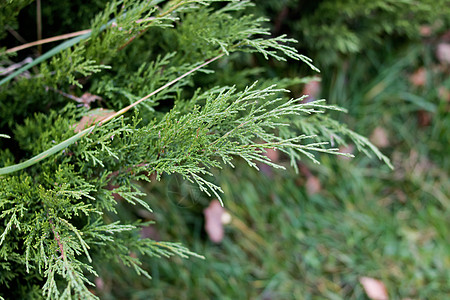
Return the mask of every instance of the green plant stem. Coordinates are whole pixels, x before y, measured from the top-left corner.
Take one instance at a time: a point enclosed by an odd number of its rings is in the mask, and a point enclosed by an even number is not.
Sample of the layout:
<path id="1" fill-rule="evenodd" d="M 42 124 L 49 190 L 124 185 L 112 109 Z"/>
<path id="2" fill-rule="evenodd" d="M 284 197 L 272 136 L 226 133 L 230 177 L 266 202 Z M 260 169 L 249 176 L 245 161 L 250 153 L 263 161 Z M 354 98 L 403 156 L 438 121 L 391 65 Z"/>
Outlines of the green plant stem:
<path id="1" fill-rule="evenodd" d="M 8 82 L 15 77 L 19 75 L 25 71 L 55 55 L 63 50 L 64 50 L 74 45 L 82 40 L 89 38 L 91 36 L 91 32 L 88 32 L 88 33 L 78 36 L 67 41 L 55 47 L 49 51 L 40 56 L 35 60 L 24 66 L 18 70 L 14 72 L 0 81 L 0 86 Z"/>

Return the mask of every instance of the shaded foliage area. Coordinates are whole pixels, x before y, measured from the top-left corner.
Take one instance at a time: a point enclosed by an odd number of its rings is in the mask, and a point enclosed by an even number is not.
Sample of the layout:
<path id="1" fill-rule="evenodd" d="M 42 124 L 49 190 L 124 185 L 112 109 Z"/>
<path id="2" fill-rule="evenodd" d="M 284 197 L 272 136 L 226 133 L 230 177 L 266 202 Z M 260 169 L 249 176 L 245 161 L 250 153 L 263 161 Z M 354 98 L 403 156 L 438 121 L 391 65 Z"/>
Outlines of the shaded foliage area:
<path id="1" fill-rule="evenodd" d="M 366 299 L 360 277 L 367 276 L 382 280 L 392 298 L 442 298 L 448 294 L 449 264 L 448 228 L 449 198 L 448 118 L 450 86 L 448 64 L 434 53 L 440 43 L 445 43 L 450 5 L 444 1 L 259 1 L 255 7 L 246 1 L 128 1 L 81 3 L 51 3 L 43 8 L 44 37 L 92 27 L 90 38 L 62 51 L 0 88 L 0 167 L 13 165 L 70 138 L 95 119 L 120 110 L 214 56 L 226 53 L 225 57 L 170 86 L 126 114 L 94 129 L 88 136 L 31 168 L 0 178 L 0 269 L 1 290 L 5 297 L 48 298 L 99 297 L 103 299 L 186 299 L 205 298 L 238 299 L 302 299 L 307 298 Z M 219 195 L 232 222 L 224 226 L 225 236 L 219 245 L 211 243 L 205 229 L 204 209 Z M 32 31 L 35 8 L 19 1 L 11 18 L 24 6 L 18 24 L 9 19 L 8 24 L 24 36 Z M 34 50 L 26 50 L 15 56 L 2 56 L 3 67 L 36 55 Z M 317 81 L 320 91 L 308 98 L 300 97 L 306 84 Z M 314 59 L 314 64 L 322 67 L 321 77 L 311 75 L 311 60 L 295 52 L 295 47 Z M 318 154 L 338 151 L 356 154 L 352 161 Z M 19 44 L 8 31 L 2 44 L 11 47 Z M 388 169 L 389 160 L 374 145 L 390 157 L 395 170 Z M 381 158 L 384 162 L 359 154 L 356 150 Z M 410 78 L 424 73 L 419 84 Z M 283 173 L 263 165 L 288 169 Z M 278 148 L 278 156 L 269 156 L 273 148 Z M 298 45 L 283 33 L 301 40 Z M 331 104 L 314 100 L 324 96 Z"/>
<path id="2" fill-rule="evenodd" d="M 22 62 L 7 51 L 2 56 L 4 77 L 0 82 L 0 129 L 2 133 L 0 143 L 1 269 L 0 281 L 5 297 L 22 298 L 96 298 L 93 278 L 98 276 L 96 269 L 106 262 L 111 266 L 125 266 L 135 270 L 135 275 L 150 278 L 148 271 L 142 267 L 142 257 L 203 257 L 174 242 L 161 241 L 142 236 L 141 230 L 153 221 L 123 215 L 126 211 L 119 203 L 139 206 L 151 213 L 151 204 L 144 197 L 142 182 L 158 181 L 176 173 L 209 196 L 221 197 L 222 188 L 213 182 L 213 171 L 242 160 L 255 169 L 261 162 L 276 168 L 285 168 L 265 156 L 267 149 L 277 149 L 291 159 L 292 166 L 303 157 L 318 163 L 317 152 L 351 157 L 329 143 L 329 135 L 314 133 L 319 130 L 340 134 L 339 143 L 345 143 L 345 138 L 358 142 L 362 151 L 370 151 L 389 164 L 389 160 L 366 139 L 329 119 L 313 120 L 328 110 L 343 111 L 340 107 L 325 104 L 323 100 L 305 101 L 304 97 L 290 98 L 284 87 L 307 79 L 264 80 L 248 84 L 240 89 L 225 85 L 213 72 L 221 73 L 221 66 L 213 62 L 226 55 L 231 62 L 246 53 L 248 58 L 256 55 L 281 61 L 289 59 L 301 62 L 317 71 L 309 58 L 300 54 L 290 45 L 296 41 L 285 36 L 273 37 L 263 26 L 264 19 L 244 13 L 253 3 L 246 1 L 156 1 L 112 1 L 90 21 L 90 30 L 46 52 L 42 56 L 31 54 L 33 59 Z M 205 66 L 201 72 L 212 80 L 201 85 L 188 75 Z M 300 119 L 311 119 L 309 130 L 289 125 Z M 70 7 L 56 5 L 53 9 L 63 16 L 70 15 Z M 238 82 L 231 68 L 229 82 Z M 48 18 L 48 26 L 59 18 Z M 137 103 L 144 104 L 130 111 Z M 62 27 L 70 23 L 65 18 Z M 73 24 L 80 19 L 74 15 Z"/>

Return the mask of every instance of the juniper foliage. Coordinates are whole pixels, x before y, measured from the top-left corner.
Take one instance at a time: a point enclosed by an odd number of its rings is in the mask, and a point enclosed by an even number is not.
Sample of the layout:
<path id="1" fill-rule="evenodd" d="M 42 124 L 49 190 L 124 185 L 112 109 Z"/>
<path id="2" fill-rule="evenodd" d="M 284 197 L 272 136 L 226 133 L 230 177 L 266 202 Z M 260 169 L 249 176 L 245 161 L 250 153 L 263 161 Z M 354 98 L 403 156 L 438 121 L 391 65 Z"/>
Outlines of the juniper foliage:
<path id="1" fill-rule="evenodd" d="M 264 155 L 266 149 L 275 148 L 285 153 L 294 161 L 307 157 L 318 163 L 317 152 L 339 154 L 337 147 L 328 145 L 331 139 L 338 144 L 352 138 L 363 151 L 373 150 L 382 160 L 389 161 L 365 139 L 338 123 L 322 115 L 328 110 L 343 110 L 322 101 L 305 102 L 303 98 L 290 98 L 285 86 L 302 80 L 279 80 L 280 86 L 273 85 L 271 79 L 255 82 L 242 90 L 222 83 L 220 78 L 221 64 L 213 63 L 200 70 L 200 76 L 184 76 L 204 63 L 204 59 L 225 57 L 228 62 L 239 59 L 239 53 L 258 53 L 266 58 L 302 61 L 315 70 L 310 59 L 299 54 L 291 45 L 295 40 L 285 37 L 271 37 L 263 24 L 265 20 L 246 13 L 245 9 L 252 5 L 250 1 L 180 0 L 112 1 L 92 20 L 90 34 L 52 52 L 48 59 L 23 72 L 0 87 L 0 255 L 0 282 L 2 295 L 7 298 L 88 299 L 95 298 L 92 279 L 98 276 L 94 265 L 103 263 L 125 265 L 150 278 L 150 274 L 140 267 L 139 256 L 169 257 L 175 255 L 183 257 L 202 257 L 178 243 L 159 241 L 141 237 L 140 229 L 149 223 L 143 221 L 135 222 L 123 217 L 118 206 L 122 203 L 141 206 L 151 213 L 151 204 L 144 200 L 139 182 L 163 179 L 171 174 L 177 174 L 199 186 L 200 190 L 219 199 L 222 189 L 211 180 L 211 170 L 241 160 L 256 168 L 259 161 L 281 169 Z M 168 82 L 174 82 L 133 109 L 126 108 Z M 29 160 L 29 167 L 19 170 L 15 164 Z M 109 115 L 107 121 L 92 123 L 103 114 Z M 82 101 L 88 95 L 97 95 L 97 101 Z M 205 77 L 213 78 L 208 85 L 199 83 Z M 33 157 L 41 155 L 40 161 L 33 161 Z"/>
<path id="2" fill-rule="evenodd" d="M 297 39 L 302 42 L 301 47 L 310 55 L 314 55 L 315 59 L 320 62 L 323 67 L 330 67 L 338 65 L 344 60 L 357 54 L 366 55 L 371 49 L 385 49 L 388 45 L 394 49 L 401 47 L 413 40 L 417 41 L 421 40 L 421 27 L 426 26 L 432 30 L 444 33 L 450 23 L 450 2 L 446 0 L 423 0 L 419 1 L 409 0 L 400 1 L 394 0 L 323 0 L 317 1 L 284 0 L 280 1 L 265 1 L 258 5 L 257 10 L 264 15 L 277 15 L 274 32 L 287 32 Z"/>

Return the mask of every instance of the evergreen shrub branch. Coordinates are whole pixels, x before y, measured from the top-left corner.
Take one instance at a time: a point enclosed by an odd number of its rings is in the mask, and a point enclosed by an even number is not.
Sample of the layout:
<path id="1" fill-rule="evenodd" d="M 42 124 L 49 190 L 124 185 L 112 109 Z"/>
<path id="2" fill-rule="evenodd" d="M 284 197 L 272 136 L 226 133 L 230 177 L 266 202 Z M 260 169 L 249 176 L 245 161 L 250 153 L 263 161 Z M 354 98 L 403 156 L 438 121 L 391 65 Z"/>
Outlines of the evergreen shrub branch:
<path id="1" fill-rule="evenodd" d="M 318 164 L 317 153 L 346 155 L 331 147 L 328 132 L 352 139 L 365 151 L 367 147 L 384 159 L 367 141 L 333 120 L 322 117 L 328 110 L 343 110 L 322 101 L 304 102 L 305 98 L 288 98 L 289 91 L 263 79 L 243 89 L 223 84 L 214 73 L 221 72 L 220 64 L 214 63 L 225 56 L 229 62 L 242 52 L 262 54 L 266 58 L 301 60 L 315 70 L 310 59 L 300 55 L 290 44 L 295 41 L 285 37 L 261 38 L 270 33 L 262 25 L 265 20 L 246 14 L 245 9 L 251 5 L 251 1 L 212 1 L 180 0 L 168 1 L 155 0 L 151 1 L 112 1 L 93 21 L 89 35 L 62 44 L 32 63 L 38 68 L 27 68 L 28 76 L 4 79 L 0 91 L 0 261 L 0 292 L 11 298 L 22 298 L 31 295 L 35 298 L 60 299 L 95 299 L 93 279 L 98 276 L 95 265 L 107 263 L 130 267 L 140 274 L 150 278 L 150 274 L 142 268 L 140 257 L 202 257 L 177 243 L 157 241 L 142 236 L 141 229 L 152 222 L 133 221 L 127 214 L 137 207 L 153 212 L 140 183 L 153 180 L 163 180 L 171 174 L 179 174 L 186 180 L 197 184 L 199 189 L 220 199 L 222 188 L 211 181 L 212 169 L 242 161 L 257 169 L 258 161 L 282 169 L 265 155 L 266 149 L 279 149 L 295 161 L 305 156 Z M 68 95 L 82 95 L 95 94 L 100 100 L 88 105 L 76 105 Z M 201 74 L 211 79 L 212 84 L 203 84 L 191 74 L 209 65 Z M 278 80 L 280 85 L 304 79 Z M 297 122 L 308 125 L 296 126 Z"/>

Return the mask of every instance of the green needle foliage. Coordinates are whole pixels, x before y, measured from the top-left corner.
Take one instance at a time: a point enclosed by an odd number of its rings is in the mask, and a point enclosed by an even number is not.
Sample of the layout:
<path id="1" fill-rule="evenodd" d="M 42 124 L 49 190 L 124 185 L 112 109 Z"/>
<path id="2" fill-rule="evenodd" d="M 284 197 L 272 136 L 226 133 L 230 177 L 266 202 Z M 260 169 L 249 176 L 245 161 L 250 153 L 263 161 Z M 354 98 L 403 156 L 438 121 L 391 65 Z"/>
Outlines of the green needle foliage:
<path id="1" fill-rule="evenodd" d="M 322 67 L 329 67 L 339 65 L 344 59 L 358 55 L 365 55 L 369 50 L 386 48 L 386 42 L 394 42 L 397 47 L 407 42 L 420 40 L 420 28 L 424 25 L 434 30 L 443 32 L 448 29 L 450 22 L 450 6 L 448 0 L 355 0 L 321 0 L 317 1 L 297 0 L 261 1 L 256 10 L 260 14 L 277 16 L 274 26 L 274 32 L 287 32 L 291 34 L 301 42 L 301 47 L 310 53 L 314 53 L 315 57 Z"/>
<path id="2" fill-rule="evenodd" d="M 315 69 L 310 59 L 298 53 L 291 45 L 295 40 L 285 37 L 268 37 L 269 31 L 262 24 L 266 20 L 244 13 L 251 1 L 180 0 L 112 1 L 91 21 L 91 33 L 60 45 L 3 81 L 0 90 L 0 260 L 0 291 L 4 298 L 88 299 L 96 298 L 91 289 L 97 273 L 95 266 L 106 264 L 131 267 L 136 273 L 150 278 L 150 274 L 141 267 L 140 257 L 202 257 L 178 243 L 152 240 L 141 235 L 141 228 L 149 223 L 126 217 L 125 209 L 128 204 L 140 206 L 151 213 L 151 203 L 146 199 L 140 183 L 147 181 L 163 180 L 173 173 L 197 185 L 201 190 L 220 199 L 221 187 L 214 183 L 212 171 L 242 161 L 258 169 L 257 161 L 282 169 L 265 156 L 266 149 L 279 149 L 293 161 L 308 158 L 318 163 L 317 153 L 340 154 L 330 141 L 345 145 L 345 140 L 351 139 L 364 151 L 372 150 L 389 165 L 388 160 L 365 139 L 342 125 L 322 115 L 328 110 L 343 110 L 321 101 L 306 102 L 304 97 L 291 98 L 285 87 L 301 79 L 271 80 L 262 79 L 243 89 L 228 85 L 224 81 L 242 84 L 236 79 L 219 77 L 224 66 L 258 54 L 267 59 L 301 61 Z M 105 112 L 110 114 L 100 122 L 99 117 Z M 85 100 L 95 94 L 97 101 Z M 198 69 L 199 74 L 189 75 Z M 222 57 L 222 62 L 212 62 Z"/>

